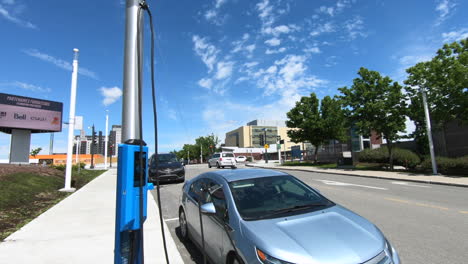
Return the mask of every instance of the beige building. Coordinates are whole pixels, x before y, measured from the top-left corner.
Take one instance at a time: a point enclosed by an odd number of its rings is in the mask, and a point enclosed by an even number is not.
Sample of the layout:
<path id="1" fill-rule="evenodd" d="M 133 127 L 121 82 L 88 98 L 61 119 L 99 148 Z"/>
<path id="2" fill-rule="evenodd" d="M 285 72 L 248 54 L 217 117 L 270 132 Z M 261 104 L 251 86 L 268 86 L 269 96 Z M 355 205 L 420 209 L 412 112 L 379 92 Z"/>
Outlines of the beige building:
<path id="1" fill-rule="evenodd" d="M 278 136 L 282 139 L 284 139 L 285 144 L 281 146 L 281 150 L 291 151 L 291 146 L 299 145 L 302 150 L 307 144 L 291 142 L 290 138 L 288 136 L 286 132 L 292 128 L 286 127 L 285 121 L 273 120 L 254 120 L 241 127 L 226 133 L 225 146 L 228 147 L 251 148 L 260 148 L 264 146 L 260 144 L 260 137 L 266 134 L 266 144 L 270 145 L 271 150 L 276 151 L 276 147 Z"/>

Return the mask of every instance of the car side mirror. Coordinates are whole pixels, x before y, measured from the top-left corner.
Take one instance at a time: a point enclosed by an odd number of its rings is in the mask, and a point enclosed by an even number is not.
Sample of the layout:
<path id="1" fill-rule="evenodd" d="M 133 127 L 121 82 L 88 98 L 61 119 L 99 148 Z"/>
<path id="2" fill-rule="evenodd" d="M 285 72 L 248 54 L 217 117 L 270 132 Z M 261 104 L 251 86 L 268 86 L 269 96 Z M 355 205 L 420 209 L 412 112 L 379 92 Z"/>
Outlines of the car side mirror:
<path id="1" fill-rule="evenodd" d="M 209 215 L 216 214 L 216 210 L 214 204 L 212 203 L 206 203 L 201 206 L 201 212 L 204 214 Z"/>

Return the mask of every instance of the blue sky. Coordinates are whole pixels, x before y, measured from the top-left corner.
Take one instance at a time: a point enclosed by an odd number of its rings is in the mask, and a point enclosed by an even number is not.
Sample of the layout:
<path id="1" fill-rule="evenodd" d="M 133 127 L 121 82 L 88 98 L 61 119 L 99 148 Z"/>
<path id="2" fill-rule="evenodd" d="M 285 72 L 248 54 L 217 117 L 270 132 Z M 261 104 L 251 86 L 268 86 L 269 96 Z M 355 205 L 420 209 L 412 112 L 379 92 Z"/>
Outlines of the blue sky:
<path id="1" fill-rule="evenodd" d="M 301 96 L 315 92 L 320 97 L 337 94 L 337 88 L 351 84 L 360 66 L 379 71 L 397 81 L 404 81 L 404 70 L 418 62 L 430 59 L 442 45 L 468 36 L 468 23 L 466 16 L 468 1 L 456 0 L 421 0 L 417 1 L 381 0 L 266 0 L 156 1 L 148 0 L 154 18 L 156 34 L 156 79 L 159 120 L 159 142 L 161 152 L 176 149 L 200 136 L 215 133 L 223 140 L 226 132 L 255 119 L 284 119 L 286 113 Z M 64 102 L 64 121 L 68 120 L 71 74 L 72 48 L 80 49 L 76 115 L 83 115 L 85 126 L 95 124 L 97 130 L 105 130 L 105 109 L 110 111 L 110 124 L 121 124 L 123 55 L 125 8 L 123 0 L 39 1 L 15 0 L 0 0 L 0 32 L 1 36 L 0 63 L 0 92 Z M 149 50 L 147 50 L 145 68 L 144 137 L 150 147 L 154 144 L 149 79 Z M 43 147 L 43 153 L 48 153 L 49 134 L 33 134 L 32 147 Z M 56 133 L 54 152 L 66 152 L 67 126 L 62 133 Z M 7 159 L 9 150 L 9 135 L 0 133 L 0 159 Z"/>

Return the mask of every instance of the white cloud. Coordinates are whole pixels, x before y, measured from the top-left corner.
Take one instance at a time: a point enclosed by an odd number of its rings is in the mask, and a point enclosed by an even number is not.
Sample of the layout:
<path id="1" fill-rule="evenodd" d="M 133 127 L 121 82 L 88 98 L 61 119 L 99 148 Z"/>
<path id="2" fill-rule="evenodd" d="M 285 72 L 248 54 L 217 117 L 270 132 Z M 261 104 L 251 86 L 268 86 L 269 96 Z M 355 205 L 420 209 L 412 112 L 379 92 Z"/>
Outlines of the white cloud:
<path id="1" fill-rule="evenodd" d="M 7 9 L 7 8 L 1 5 L 0 6 L 0 17 L 2 17 L 7 20 L 16 24 L 23 27 L 33 29 L 37 29 L 37 26 L 28 21 L 23 20 L 11 14 Z M 15 1 L 11 0 L 2 1 L 3 4 L 9 4 L 13 5 Z"/>
<path id="2" fill-rule="evenodd" d="M 265 54 L 275 54 L 282 53 L 286 51 L 286 48 L 285 47 L 281 47 L 281 48 L 275 50 L 269 49 L 268 48 L 265 52 Z"/>
<path id="3" fill-rule="evenodd" d="M 198 85 L 202 87 L 207 89 L 211 89 L 213 85 L 213 83 L 212 79 L 208 78 L 204 78 L 198 81 Z"/>
<path id="4" fill-rule="evenodd" d="M 277 38 L 271 38 L 273 39 L 266 40 L 265 43 L 271 46 L 277 46 L 281 44 L 281 40 Z"/>
<path id="5" fill-rule="evenodd" d="M 18 81 L 14 81 L 16 82 L 6 83 L 0 83 L 0 86 L 6 86 L 15 87 L 29 91 L 33 92 L 46 93 L 50 93 L 52 90 L 50 88 L 46 88 L 35 85 L 22 82 Z"/>
<path id="6" fill-rule="evenodd" d="M 364 27 L 364 23 L 361 17 L 357 16 L 345 22 L 345 28 L 347 31 L 349 39 L 352 40 L 356 39 L 358 37 L 367 37 L 367 34 L 363 31 Z"/>
<path id="7" fill-rule="evenodd" d="M 99 90 L 104 98 L 102 102 L 105 106 L 107 106 L 114 103 L 115 102 L 122 96 L 122 90 L 118 87 L 101 87 Z"/>
<path id="8" fill-rule="evenodd" d="M 228 0 L 215 0 L 214 6 L 210 9 L 206 11 L 204 16 L 206 20 L 213 23 L 217 25 L 221 25 L 223 23 L 223 19 L 218 17 L 219 13 L 219 10 L 223 4 L 224 5 L 227 1 Z"/>
<path id="9" fill-rule="evenodd" d="M 404 56 L 399 59 L 400 64 L 406 66 L 412 66 L 420 62 L 432 60 L 430 55 L 407 55 L 409 56 Z"/>
<path id="10" fill-rule="evenodd" d="M 234 53 L 243 52 L 248 58 L 252 57 L 252 54 L 256 47 L 256 44 L 246 45 L 246 42 L 249 40 L 250 36 L 248 33 L 244 33 L 241 40 L 234 41 L 232 42 L 233 48 L 230 53 Z"/>
<path id="11" fill-rule="evenodd" d="M 248 62 L 250 63 L 246 63 L 243 65 L 249 68 L 256 66 L 260 63 L 257 62 Z"/>
<path id="12" fill-rule="evenodd" d="M 327 23 L 319 25 L 316 25 L 315 29 L 309 34 L 314 37 L 320 35 L 324 33 L 328 33 L 335 32 L 335 27 L 331 22 L 327 22 Z"/>
<path id="13" fill-rule="evenodd" d="M 317 54 L 321 53 L 320 49 L 317 47 L 311 47 L 309 48 L 304 49 L 302 50 L 306 53 L 310 53 Z"/>
<path id="14" fill-rule="evenodd" d="M 437 26 L 439 25 L 447 19 L 450 15 L 450 14 L 454 9 L 456 5 L 449 0 L 441 0 L 438 5 L 437 5 L 435 10 L 439 13 L 439 15 L 436 21 L 435 25 Z"/>
<path id="15" fill-rule="evenodd" d="M 229 77 L 232 75 L 233 63 L 231 62 L 226 62 L 222 61 L 217 63 L 217 71 L 215 75 L 215 77 L 217 80 L 221 80 Z"/>
<path id="16" fill-rule="evenodd" d="M 468 28 L 464 28 L 457 31 L 453 31 L 445 33 L 442 33 L 442 37 L 444 42 L 452 42 L 457 41 L 468 38 Z"/>
<path id="17" fill-rule="evenodd" d="M 331 6 L 320 6 L 316 11 L 319 13 L 326 14 L 332 17 L 340 13 L 347 7 L 351 6 L 351 1 L 349 0 L 339 0 L 335 5 Z"/>
<path id="18" fill-rule="evenodd" d="M 200 56 L 205 65 L 208 67 L 210 73 L 212 71 L 217 61 L 217 55 L 219 51 L 214 45 L 207 43 L 207 42 L 206 38 L 202 38 L 197 35 L 192 36 L 192 40 L 194 44 L 194 50 L 198 56 Z"/>
<path id="19" fill-rule="evenodd" d="M 53 57 L 53 56 L 43 53 L 35 49 L 30 49 L 26 50 L 22 50 L 24 51 L 22 52 L 28 55 L 53 64 L 58 67 L 69 71 L 72 71 L 73 67 L 71 63 L 67 61 Z M 99 79 L 96 73 L 90 70 L 83 67 L 78 67 L 78 73 L 84 76 L 86 76 L 95 79 Z"/>

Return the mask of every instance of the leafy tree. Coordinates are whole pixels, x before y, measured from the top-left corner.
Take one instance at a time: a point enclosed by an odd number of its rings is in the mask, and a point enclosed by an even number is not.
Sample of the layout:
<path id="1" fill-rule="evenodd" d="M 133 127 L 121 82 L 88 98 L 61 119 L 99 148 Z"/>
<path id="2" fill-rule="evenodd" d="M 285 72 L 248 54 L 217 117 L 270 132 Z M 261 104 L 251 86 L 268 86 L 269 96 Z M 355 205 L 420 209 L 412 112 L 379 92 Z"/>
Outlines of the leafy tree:
<path id="1" fill-rule="evenodd" d="M 379 72 L 369 70 L 365 68 L 361 67 L 358 73 L 360 77 L 354 79 L 351 88 L 344 87 L 339 89 L 343 95 L 340 97 L 345 108 L 346 115 L 351 123 L 355 126 L 360 134 L 365 135 L 370 135 L 372 129 L 386 139 L 388 148 L 390 169 L 393 170 L 393 145 L 395 141 L 402 137 L 398 134 L 405 131 L 406 100 L 405 96 L 402 92 L 402 87 L 397 82 L 393 82 L 390 78 L 381 76 Z"/>
<path id="2" fill-rule="evenodd" d="M 35 149 L 33 149 L 31 150 L 30 155 L 34 157 L 35 159 L 36 155 L 38 155 L 42 149 L 43 148 L 39 147 Z"/>
<path id="3" fill-rule="evenodd" d="M 195 142 L 197 143 L 195 143 L 198 147 L 198 158 L 200 155 L 200 150 L 202 150 L 202 154 L 204 161 L 207 157 L 211 156 L 212 153 L 216 151 L 216 147 L 219 143 L 220 141 L 217 136 L 216 137 L 213 133 L 204 137 L 202 136 L 196 139 Z"/>
<path id="4" fill-rule="evenodd" d="M 296 143 L 301 142 L 309 142 L 315 146 L 314 162 L 317 163 L 318 149 L 319 146 L 331 140 L 345 140 L 346 136 L 346 129 L 344 125 L 344 115 L 339 101 L 328 96 L 322 99 L 321 105 L 315 93 L 311 93 L 310 97 L 302 97 L 300 101 L 296 103 L 295 107 L 290 110 L 287 114 L 288 119 L 285 124 L 290 128 L 295 128 L 287 132 L 292 141 Z"/>
<path id="5" fill-rule="evenodd" d="M 427 96 L 427 100 L 431 115 L 431 119 L 434 129 L 441 129 L 448 121 L 457 120 L 468 123 L 468 38 L 455 43 L 445 44 L 442 48 L 438 50 L 436 56 L 429 61 L 419 63 L 414 66 L 407 69 L 408 76 L 405 82 L 407 91 L 411 101 L 408 115 L 415 123 L 416 129 L 413 135 L 418 142 L 427 149 L 428 144 L 425 127 L 426 125 L 420 89 L 424 90 Z"/>

